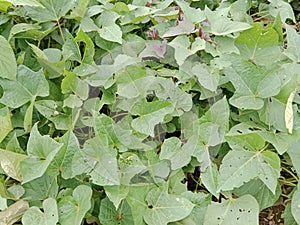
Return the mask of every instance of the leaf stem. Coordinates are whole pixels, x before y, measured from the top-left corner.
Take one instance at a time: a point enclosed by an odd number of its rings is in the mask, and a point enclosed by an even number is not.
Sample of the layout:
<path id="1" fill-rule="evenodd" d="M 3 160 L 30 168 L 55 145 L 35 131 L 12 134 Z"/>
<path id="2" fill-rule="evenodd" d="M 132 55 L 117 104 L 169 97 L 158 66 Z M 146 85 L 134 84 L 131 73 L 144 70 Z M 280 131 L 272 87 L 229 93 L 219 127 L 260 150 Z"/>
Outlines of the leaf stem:
<path id="1" fill-rule="evenodd" d="M 284 167 L 281 168 L 290 175 L 298 182 L 299 179 L 298 178 L 295 174 L 286 168 Z"/>
<path id="2" fill-rule="evenodd" d="M 65 38 L 63 34 L 63 33 L 60 22 L 59 23 L 59 19 L 58 18 L 57 23 L 61 37 L 63 42 L 65 43 Z"/>

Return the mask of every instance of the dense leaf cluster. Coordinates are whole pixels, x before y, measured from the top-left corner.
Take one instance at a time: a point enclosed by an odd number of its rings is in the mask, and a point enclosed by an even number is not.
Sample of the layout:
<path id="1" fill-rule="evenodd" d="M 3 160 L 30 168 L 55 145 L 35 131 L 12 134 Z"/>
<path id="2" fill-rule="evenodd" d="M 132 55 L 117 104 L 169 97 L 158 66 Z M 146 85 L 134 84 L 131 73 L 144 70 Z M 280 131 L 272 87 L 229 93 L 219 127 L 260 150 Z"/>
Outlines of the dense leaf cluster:
<path id="1" fill-rule="evenodd" d="M 285 205 L 284 224 L 300 224 L 300 188 L 298 181 L 300 170 L 300 94 L 300 37 L 294 12 L 298 12 L 297 1 L 270 0 L 266 1 L 239 0 L 235 1 L 201 0 L 186 1 L 180 0 L 150 1 L 144 0 L 122 1 L 96 0 L 0 0 L 0 211 L 0 224 L 49 225 L 112 224 L 161 225 L 171 224 L 206 225 L 229 224 L 259 224 L 259 214 L 263 209 L 280 203 Z"/>

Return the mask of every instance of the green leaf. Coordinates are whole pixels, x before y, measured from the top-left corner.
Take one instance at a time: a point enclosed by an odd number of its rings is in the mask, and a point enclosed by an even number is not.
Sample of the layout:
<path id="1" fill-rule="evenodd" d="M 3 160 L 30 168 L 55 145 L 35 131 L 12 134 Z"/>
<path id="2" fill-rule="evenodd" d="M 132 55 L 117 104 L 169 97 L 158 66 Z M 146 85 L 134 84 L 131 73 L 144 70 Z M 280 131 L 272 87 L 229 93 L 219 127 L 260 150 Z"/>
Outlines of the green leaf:
<path id="1" fill-rule="evenodd" d="M 219 174 L 217 166 L 214 162 L 209 160 L 208 162 L 209 162 L 207 167 L 205 170 L 201 171 L 200 177 L 202 182 L 207 189 L 210 193 L 217 197 L 218 195 L 218 191 L 217 193 L 218 187 L 218 180 Z"/>
<path id="2" fill-rule="evenodd" d="M 114 148 L 115 147 L 119 149 L 121 151 L 126 151 L 127 149 L 120 141 L 117 134 L 117 130 L 120 129 L 114 122 L 113 119 L 103 114 L 101 114 L 96 116 L 95 115 L 94 121 L 95 127 L 95 131 L 98 136 L 105 136 L 108 138 L 109 144 L 110 146 Z M 129 135 L 127 140 L 128 142 L 128 140 L 130 136 Z"/>
<path id="3" fill-rule="evenodd" d="M 223 14 L 222 10 L 216 11 L 212 11 L 206 6 L 204 11 L 207 18 L 210 23 L 210 27 L 208 27 L 208 31 L 214 34 L 215 35 L 226 35 L 237 32 L 246 30 L 252 27 L 251 26 L 251 25 L 247 23 L 242 22 L 232 21 L 224 15 Z"/>
<path id="4" fill-rule="evenodd" d="M 91 38 L 85 33 L 81 30 L 77 33 L 77 36 L 75 37 L 75 41 L 80 43 L 81 42 L 85 43 L 85 46 L 82 57 L 82 63 L 93 64 L 94 62 L 94 57 L 93 59 L 95 52 L 95 47 L 93 42 Z"/>
<path id="5" fill-rule="evenodd" d="M 232 198 L 228 200 L 226 200 L 221 203 L 212 202 L 211 205 L 208 206 L 207 211 L 205 216 L 204 225 L 216 225 L 220 224 L 224 225 L 241 224 L 249 224 L 258 225 L 259 223 L 258 219 L 259 215 L 259 206 L 255 198 L 250 195 L 244 195 L 239 198 L 235 199 Z"/>
<path id="6" fill-rule="evenodd" d="M 111 147 L 108 143 L 108 140 L 106 136 L 97 136 L 97 137 L 90 139 L 85 142 L 84 147 L 82 153 L 85 160 L 91 171 L 89 173 L 91 176 L 92 182 L 99 185 L 119 185 L 120 181 L 116 156 L 116 150 Z"/>
<path id="7" fill-rule="evenodd" d="M 83 100 L 86 100 L 88 97 L 89 91 L 89 87 L 87 83 L 83 80 L 77 77 L 76 74 L 75 74 L 71 72 L 66 72 L 66 76 L 65 77 L 62 81 L 61 85 L 62 93 L 64 94 L 68 94 L 73 93 L 78 97 Z"/>
<path id="8" fill-rule="evenodd" d="M 235 126 L 233 126 L 227 134 L 226 139 L 231 148 L 235 150 L 239 150 L 241 148 L 248 150 L 256 151 L 262 149 L 265 145 L 265 140 L 260 134 L 261 128 L 254 124 L 253 124 L 240 123 Z"/>
<path id="9" fill-rule="evenodd" d="M 107 26 L 102 27 L 98 32 L 99 32 L 100 37 L 101 37 L 106 40 L 113 42 L 118 42 L 116 43 L 122 44 L 122 33 L 121 29 L 118 25 L 114 24 L 113 25 Z"/>
<path id="10" fill-rule="evenodd" d="M 154 184 L 148 184 L 150 185 L 130 186 L 129 191 L 129 192 L 126 199 L 131 208 L 132 212 L 133 219 L 135 224 L 145 225 L 147 223 L 145 223 L 143 218 L 147 209 L 148 206 L 147 205 L 145 201 L 145 199 L 147 195 L 155 186 Z"/>
<path id="11" fill-rule="evenodd" d="M 215 92 L 217 89 L 219 82 L 219 76 L 207 66 L 205 64 L 199 63 L 192 67 L 192 72 L 197 78 L 199 83 L 205 88 L 213 92 Z"/>
<path id="12" fill-rule="evenodd" d="M 237 61 L 230 67 L 224 70 L 226 75 L 234 86 L 236 90 L 233 96 L 230 100 L 230 104 L 231 104 L 241 109 L 253 109 L 257 110 L 263 107 L 264 103 L 262 98 L 267 98 L 276 95 L 280 92 L 281 83 L 280 79 L 276 70 L 274 69 L 267 70 L 257 66 L 248 61 L 240 61 L 238 58 Z"/>
<path id="13" fill-rule="evenodd" d="M 67 33 L 66 36 L 66 40 L 64 44 L 63 43 L 62 52 L 63 58 L 66 60 L 70 60 L 79 62 L 80 64 L 81 60 L 81 53 L 78 45 L 73 36 L 69 33 Z"/>
<path id="14" fill-rule="evenodd" d="M 126 201 L 123 202 L 117 210 L 114 207 L 114 206 L 111 201 L 110 202 L 108 198 L 106 198 L 101 201 L 99 219 L 103 225 L 121 225 L 134 224 L 132 213 L 130 207 Z"/>
<path id="15" fill-rule="evenodd" d="M 172 103 L 176 111 L 175 111 L 171 114 L 174 116 L 181 116 L 183 113 L 191 110 L 193 104 L 192 102 L 191 95 L 182 90 L 181 88 L 169 79 L 160 78 L 156 78 L 155 81 L 154 87 L 154 91 L 157 97 L 162 100 L 167 100 Z"/>
<path id="16" fill-rule="evenodd" d="M 292 28 L 288 25 L 286 25 L 287 39 L 287 47 L 284 52 L 285 56 L 286 55 L 292 60 L 296 63 L 299 63 L 300 61 L 300 35 Z"/>
<path id="17" fill-rule="evenodd" d="M 206 19 L 204 12 L 205 11 L 202 11 L 198 8 L 190 7 L 188 3 L 184 1 L 180 0 L 176 0 L 176 4 L 180 7 L 187 19 L 189 20 L 193 23 L 197 23 L 201 22 Z"/>
<path id="18" fill-rule="evenodd" d="M 72 164 L 74 161 L 74 155 L 78 152 L 80 151 L 78 140 L 72 131 L 68 131 L 61 137 L 60 141 L 63 145 L 61 149 L 57 154 L 54 159 L 52 163 L 49 165 L 48 172 L 57 175 L 61 173 L 62 178 L 67 179 L 73 178 L 74 176 L 72 169 Z"/>
<path id="19" fill-rule="evenodd" d="M 36 201 L 43 200 L 49 198 L 56 198 L 58 193 L 59 187 L 57 181 L 57 177 L 49 176 L 46 172 L 43 176 L 26 183 L 22 185 L 24 187 L 25 191 L 24 195 L 22 197 L 26 198 L 30 198 L 31 201 Z"/>
<path id="20" fill-rule="evenodd" d="M 240 56 L 244 59 L 249 60 L 259 65 L 270 65 L 279 60 L 281 55 L 282 54 L 278 45 L 278 35 L 275 29 L 271 27 L 264 28 L 260 23 L 254 23 L 252 28 L 248 30 L 242 32 L 236 40 L 235 44 L 238 48 L 240 52 Z M 268 58 L 268 60 L 264 59 Z"/>
<path id="21" fill-rule="evenodd" d="M 44 201 L 43 202 L 43 208 L 44 212 L 40 211 L 39 207 L 34 206 L 28 209 L 24 214 L 22 218 L 22 224 L 27 225 L 35 224 L 48 225 L 56 225 L 58 221 L 58 212 L 56 200 L 52 198 L 49 198 Z"/>
<path id="22" fill-rule="evenodd" d="M 300 143 L 300 139 L 298 137 L 298 140 L 292 144 L 289 148 L 287 152 L 291 159 L 293 166 L 295 169 L 299 177 L 300 173 L 300 150 L 299 152 L 298 147 Z"/>
<path id="23" fill-rule="evenodd" d="M 61 199 L 58 203 L 59 221 L 60 224 L 65 224 L 80 225 L 82 220 L 87 212 L 91 207 L 91 204 L 92 190 L 89 186 L 83 185 L 78 185 L 74 190 L 72 196 L 66 196 Z"/>
<path id="24" fill-rule="evenodd" d="M 51 162 L 62 147 L 62 144 L 58 143 L 48 136 L 42 136 L 39 132 L 37 128 L 37 124 L 35 124 L 32 129 L 30 135 L 27 147 L 27 152 L 29 157 L 23 161 L 22 160 L 21 167 L 21 172 L 23 176 L 23 183 L 26 183 L 40 177 L 44 174 Z"/>
<path id="25" fill-rule="evenodd" d="M 107 89 L 113 85 L 115 81 L 114 78 L 114 74 L 118 73 L 117 74 L 116 76 L 118 76 L 120 70 L 120 74 L 124 72 L 125 73 L 126 73 L 126 69 L 124 69 L 126 66 L 134 64 L 140 62 L 140 59 L 133 57 L 127 56 L 129 55 L 119 54 L 114 60 L 114 61 L 113 65 L 106 65 L 106 64 L 98 66 L 98 70 L 95 75 L 92 76 L 87 80 L 91 86 L 104 86 L 105 89 Z M 128 93 L 131 89 L 127 89 Z M 133 92 L 136 91 L 136 87 L 133 91 Z M 128 96 L 132 95 L 129 92 Z M 125 83 L 130 82 L 129 80 Z M 148 81 L 150 82 L 150 78 Z"/>
<path id="26" fill-rule="evenodd" d="M 129 185 L 134 182 L 132 181 L 134 177 L 138 175 L 140 173 L 147 170 L 148 169 L 143 163 L 138 156 L 134 154 L 129 152 L 124 152 L 119 158 L 119 162 L 118 160 L 119 166 L 119 171 L 121 175 L 121 183 L 125 185 Z M 115 205 L 115 201 L 113 199 L 109 199 L 114 203 Z"/>
<path id="27" fill-rule="evenodd" d="M 1 66 L 0 74 L 0 78 L 4 78 L 12 80 L 14 80 L 16 79 L 17 71 L 17 65 L 14 53 L 11 47 L 8 42 L 4 37 L 0 35 L 0 68 Z"/>
<path id="28" fill-rule="evenodd" d="M 282 20 L 284 23 L 286 20 L 287 19 L 292 19 L 294 23 L 296 20 L 294 14 L 293 9 L 290 4 L 284 1 L 280 0 L 268 0 L 270 3 L 270 14 L 274 17 L 276 17 L 279 13 Z"/>
<path id="29" fill-rule="evenodd" d="M 178 36 L 172 40 L 173 41 L 168 44 L 175 49 L 175 58 L 178 65 L 182 65 L 187 58 L 191 55 L 195 54 L 197 51 L 205 49 L 205 41 L 202 39 L 198 37 L 195 40 L 195 42 L 191 43 L 188 37 L 181 35 L 183 36 Z"/>
<path id="30" fill-rule="evenodd" d="M 241 186 L 252 179 L 257 177 L 275 194 L 277 184 L 277 180 L 280 175 L 280 160 L 278 156 L 274 153 L 269 151 L 262 152 L 254 152 L 242 150 L 232 150 L 225 156 L 220 167 L 219 184 L 218 190 L 228 191 Z"/>
<path id="31" fill-rule="evenodd" d="M 291 134 L 293 135 L 283 132 L 276 132 L 278 133 L 272 132 L 262 132 L 261 135 L 263 138 L 274 146 L 278 153 L 282 155 L 283 154 L 297 141 L 298 135 L 296 131 Z"/>
<path id="32" fill-rule="evenodd" d="M 147 195 L 145 200 L 148 206 L 143 217 L 146 223 L 150 225 L 155 225 L 153 224 L 162 225 L 166 225 L 170 222 L 176 221 L 184 218 L 190 214 L 194 206 L 192 203 L 185 198 L 173 195 L 170 195 L 160 188 L 153 188 Z"/>
<path id="33" fill-rule="evenodd" d="M 139 132 L 145 134 L 147 134 L 153 137 L 155 136 L 154 131 L 155 124 L 156 125 L 162 122 L 163 122 L 164 118 L 167 114 L 172 113 L 174 109 L 171 103 L 166 101 L 162 101 L 158 100 L 160 101 L 151 102 L 141 101 L 135 104 L 130 110 L 131 114 L 134 115 L 138 115 L 139 117 L 133 120 L 131 124 L 134 129 Z"/>
<path id="34" fill-rule="evenodd" d="M 129 192 L 129 188 L 128 186 L 120 185 L 118 186 L 105 186 L 104 188 L 108 198 L 113 205 L 114 205 L 115 209 L 118 209 L 123 199 L 125 199 Z"/>
<path id="35" fill-rule="evenodd" d="M 298 184 L 298 188 L 294 193 L 292 198 L 291 207 L 291 211 L 294 218 L 298 225 L 300 222 L 300 193 L 299 186 Z"/>
<path id="36" fill-rule="evenodd" d="M 189 163 L 194 149 L 190 148 L 181 148 L 182 143 L 180 139 L 176 137 L 170 137 L 172 138 L 165 139 L 161 147 L 161 151 L 159 156 L 160 160 L 167 159 L 171 162 L 171 168 L 172 170 L 176 170 L 183 167 Z"/>
<path id="37" fill-rule="evenodd" d="M 5 138 L 13 129 L 11 119 L 11 114 L 8 108 L 6 107 L 0 109 L 0 142 L 2 142 Z"/>
<path id="38" fill-rule="evenodd" d="M 22 179 L 20 169 L 20 164 L 23 160 L 27 158 L 27 156 L 22 154 L 20 154 L 13 152 L 5 150 L 2 150 L 0 149 L 1 158 L 0 159 L 1 168 L 3 169 L 7 176 L 11 177 L 16 180 L 19 181 L 23 180 Z"/>
<path id="39" fill-rule="evenodd" d="M 187 19 L 184 19 L 180 21 L 179 20 L 177 25 L 173 27 L 171 27 L 164 33 L 162 37 L 165 38 L 178 36 L 184 34 L 190 34 L 194 32 L 195 27 L 193 23 Z"/>
<path id="40" fill-rule="evenodd" d="M 24 118 L 24 129 L 26 132 L 30 132 L 30 131 L 32 127 L 32 118 L 33 114 L 34 102 L 31 102 L 26 111 Z"/>
<path id="41" fill-rule="evenodd" d="M 144 68 L 137 66 L 127 66 L 124 70 L 118 73 L 116 77 L 117 79 L 118 88 L 117 93 L 121 96 L 123 96 L 127 98 L 134 98 L 140 96 L 146 96 L 146 94 L 151 86 L 153 82 L 153 77 L 146 74 L 146 70 Z"/>
<path id="42" fill-rule="evenodd" d="M 64 61 L 59 61 L 61 58 L 61 51 L 58 49 L 50 49 L 52 48 L 44 49 L 43 51 L 38 48 L 38 47 L 34 45 L 29 43 L 29 45 L 36 56 L 39 63 L 45 70 L 45 73 L 47 70 L 47 74 L 49 77 L 51 79 L 59 77 L 63 74 L 65 63 Z"/>
<path id="43" fill-rule="evenodd" d="M 72 115 L 69 115 L 59 111 L 57 102 L 56 102 L 52 100 L 38 100 L 40 101 L 36 101 L 34 105 L 40 114 L 54 123 L 56 129 L 61 130 L 68 130 L 70 127 L 71 129 L 72 121 Z"/>
<path id="44" fill-rule="evenodd" d="M 285 212 L 284 210 L 283 216 L 282 216 L 286 224 L 291 225 L 296 225 L 298 224 L 295 220 L 292 214 L 291 209 L 291 203 L 288 203 L 285 207 Z"/>
<path id="45" fill-rule="evenodd" d="M 260 211 L 266 208 L 273 206 L 279 198 L 281 194 L 281 190 L 279 185 L 277 185 L 276 192 L 274 195 L 269 189 L 260 179 L 256 178 L 246 183 L 242 186 L 239 188 L 234 190 L 234 194 L 238 196 L 242 196 L 248 194 L 249 194 L 255 198 L 259 204 Z"/>
<path id="46" fill-rule="evenodd" d="M 25 5 L 30 6 L 38 6 L 42 7 L 42 6 L 38 1 L 34 0 L 4 0 L 11 3 L 14 5 L 18 5 L 25 6 Z"/>
<path id="47" fill-rule="evenodd" d="M 70 0 L 40 0 L 39 2 L 39 6 L 33 5 L 28 6 L 24 6 L 28 16 L 34 20 L 41 22 L 52 21 L 52 20 L 59 21 L 60 18 L 66 15 L 69 10 L 74 6 L 75 2 L 74 0 L 68 1 Z"/>
<path id="48" fill-rule="evenodd" d="M 44 76 L 42 71 L 35 72 L 31 70 L 25 66 L 22 65 L 18 67 L 18 74 L 16 80 L 12 80 L 0 79 L 0 84 L 2 87 L 4 92 L 0 102 L 4 104 L 9 107 L 16 108 L 21 106 L 30 101 L 33 102 L 37 96 L 45 97 L 49 95 L 49 88 L 48 83 Z"/>

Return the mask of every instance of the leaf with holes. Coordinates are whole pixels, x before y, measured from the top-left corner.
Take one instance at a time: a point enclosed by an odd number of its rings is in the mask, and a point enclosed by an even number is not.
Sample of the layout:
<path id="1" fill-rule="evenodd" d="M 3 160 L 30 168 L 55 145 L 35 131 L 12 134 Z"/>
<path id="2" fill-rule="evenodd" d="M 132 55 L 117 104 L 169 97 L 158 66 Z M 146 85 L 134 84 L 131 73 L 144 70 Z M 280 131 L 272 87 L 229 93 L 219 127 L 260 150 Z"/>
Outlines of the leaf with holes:
<path id="1" fill-rule="evenodd" d="M 259 151 L 255 152 L 243 150 L 232 150 L 225 156 L 222 162 L 220 169 L 220 174 L 218 180 L 219 182 L 218 191 L 228 191 L 241 186 L 245 183 L 257 177 L 262 180 L 267 187 L 275 194 L 276 189 L 277 185 L 277 180 L 280 175 L 280 160 L 278 156 L 274 153 L 270 151 L 266 151 L 262 152 Z"/>
<path id="2" fill-rule="evenodd" d="M 184 218 L 190 214 L 194 206 L 192 203 L 185 198 L 171 195 L 167 194 L 166 191 L 159 188 L 153 188 L 147 195 L 145 200 L 148 206 L 148 207 L 143 217 L 146 223 L 150 225 L 166 225 L 170 222 L 179 220 Z"/>
<path id="3" fill-rule="evenodd" d="M 255 198 L 250 195 L 244 195 L 237 199 L 231 198 L 220 203 L 213 202 L 208 206 L 204 221 L 204 225 L 216 225 L 220 224 L 224 225 L 241 224 L 247 224 L 258 225 L 259 223 L 258 219 L 259 211 L 259 206 Z"/>

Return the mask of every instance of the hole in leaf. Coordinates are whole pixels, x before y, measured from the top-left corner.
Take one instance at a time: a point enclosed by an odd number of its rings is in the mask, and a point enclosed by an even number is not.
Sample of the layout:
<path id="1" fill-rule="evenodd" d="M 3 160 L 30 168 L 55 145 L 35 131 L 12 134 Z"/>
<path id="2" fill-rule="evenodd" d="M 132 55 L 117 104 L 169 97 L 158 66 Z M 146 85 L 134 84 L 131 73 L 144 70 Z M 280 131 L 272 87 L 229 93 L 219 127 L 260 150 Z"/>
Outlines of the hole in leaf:
<path id="1" fill-rule="evenodd" d="M 151 209 L 153 208 L 153 205 L 148 205 L 148 208 Z"/>
<path id="2" fill-rule="evenodd" d="M 241 217 L 237 217 L 236 220 L 239 220 L 240 218 Z"/>
<path id="3" fill-rule="evenodd" d="M 241 134 L 243 133 L 243 132 L 239 130 L 236 131 Z"/>

